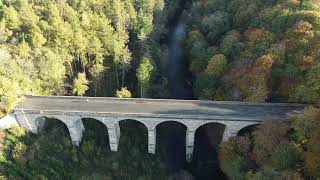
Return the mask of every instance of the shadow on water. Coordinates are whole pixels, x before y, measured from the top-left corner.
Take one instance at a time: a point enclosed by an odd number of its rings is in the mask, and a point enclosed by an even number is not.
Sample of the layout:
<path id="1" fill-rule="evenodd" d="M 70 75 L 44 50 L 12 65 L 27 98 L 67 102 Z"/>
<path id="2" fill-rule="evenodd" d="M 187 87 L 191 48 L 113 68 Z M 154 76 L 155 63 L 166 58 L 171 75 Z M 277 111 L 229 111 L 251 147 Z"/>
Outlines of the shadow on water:
<path id="1" fill-rule="evenodd" d="M 191 81 L 190 74 L 191 74 L 188 70 L 188 65 L 185 59 L 184 55 L 183 46 L 183 42 L 186 36 L 185 27 L 185 17 L 181 16 L 178 20 L 177 23 L 171 31 L 170 33 L 168 46 L 169 52 L 169 58 L 167 66 L 170 92 L 172 97 L 175 99 L 193 99 L 192 87 L 190 83 Z"/>
<path id="2" fill-rule="evenodd" d="M 165 154 L 165 158 L 164 159 L 166 164 L 169 165 L 170 174 L 175 174 L 173 173 L 177 172 L 186 165 L 185 158 L 185 151 L 186 147 L 185 144 L 185 140 L 186 132 L 187 129 L 186 126 L 178 122 L 171 121 L 167 121 L 167 122 L 160 123 L 157 127 L 157 143 L 156 147 L 166 147 L 164 148 L 156 148 L 157 151 L 162 151 L 161 153 Z M 171 133 L 173 132 L 178 132 L 176 133 Z"/>
<path id="3" fill-rule="evenodd" d="M 225 127 L 226 126 L 218 123 L 210 123 L 201 127 L 196 131 L 194 148 L 193 159 L 189 166 L 189 169 L 197 180 L 207 180 L 218 179 L 220 180 L 227 179 L 220 169 L 218 158 L 218 149 L 221 142 Z"/>
<path id="4" fill-rule="evenodd" d="M 161 134 L 165 134 L 167 138 L 163 138 L 160 142 L 165 144 L 165 161 L 169 169 L 171 169 L 172 173 L 177 173 L 183 169 L 191 172 L 195 179 L 202 180 L 220 179 L 219 180 L 227 179 L 220 170 L 219 166 L 219 162 L 217 158 L 217 149 L 218 145 L 214 146 L 209 143 L 214 139 L 218 139 L 220 138 L 214 135 L 217 133 L 210 133 L 220 129 L 218 126 L 214 128 L 200 128 L 197 132 L 195 142 L 195 146 L 192 163 L 188 164 L 185 159 L 185 148 L 181 150 L 182 144 L 185 144 L 185 130 L 179 129 L 179 124 L 172 124 L 161 130 Z M 186 37 L 186 19 L 182 14 L 171 30 L 168 43 L 169 53 L 169 57 L 167 66 L 170 92 L 173 99 L 193 99 L 193 95 L 191 81 L 191 74 L 188 70 L 188 66 L 183 49 L 183 42 Z"/>

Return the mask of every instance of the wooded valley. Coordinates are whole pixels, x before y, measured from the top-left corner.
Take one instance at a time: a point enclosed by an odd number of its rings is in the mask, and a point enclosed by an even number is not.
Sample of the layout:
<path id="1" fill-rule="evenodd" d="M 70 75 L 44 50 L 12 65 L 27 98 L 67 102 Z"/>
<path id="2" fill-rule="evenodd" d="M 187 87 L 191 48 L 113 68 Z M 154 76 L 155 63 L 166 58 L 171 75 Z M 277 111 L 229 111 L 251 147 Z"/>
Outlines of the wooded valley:
<path id="1" fill-rule="evenodd" d="M 192 91 L 193 99 L 225 101 L 274 102 L 305 103 L 311 104 L 303 113 L 289 120 L 278 121 L 270 120 L 253 128 L 241 136 L 237 136 L 221 144 L 217 150 L 221 170 L 230 180 L 253 179 L 279 179 L 291 180 L 320 178 L 320 108 L 320 0 L 315 0 L 0 0 L 0 118 L 10 112 L 24 95 L 58 95 L 136 97 L 151 98 L 173 98 L 170 89 L 170 84 L 176 84 L 168 79 L 169 39 L 179 18 L 183 18 L 185 35 L 181 46 L 184 52 L 183 58 L 190 76 L 186 80 Z M 125 132 L 120 144 L 120 152 L 110 152 L 107 140 L 107 130 L 97 122 L 85 121 L 86 131 L 84 139 L 79 148 L 72 146 L 65 127 L 58 122 L 48 120 L 44 131 L 37 136 L 18 128 L 0 131 L 0 179 L 151 179 L 180 179 L 196 177 L 188 168 L 173 174 L 165 164 L 165 156 L 161 149 L 155 156 L 147 154 L 145 146 L 147 141 L 143 139 L 144 129 L 133 124 L 124 125 Z M 129 130 L 133 128 L 141 128 L 138 133 Z"/>

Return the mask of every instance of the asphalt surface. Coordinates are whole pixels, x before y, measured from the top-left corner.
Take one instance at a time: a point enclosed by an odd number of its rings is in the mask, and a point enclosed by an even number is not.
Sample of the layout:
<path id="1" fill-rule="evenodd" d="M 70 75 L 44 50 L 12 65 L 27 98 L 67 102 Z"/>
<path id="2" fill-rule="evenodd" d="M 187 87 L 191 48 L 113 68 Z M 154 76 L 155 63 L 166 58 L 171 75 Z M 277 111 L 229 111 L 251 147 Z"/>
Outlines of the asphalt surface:
<path id="1" fill-rule="evenodd" d="M 301 111 L 305 105 L 293 104 L 258 103 L 232 102 L 202 101 L 192 100 L 166 100 L 144 99 L 130 99 L 104 98 L 53 96 L 28 96 L 15 108 L 17 109 L 27 111 L 29 110 L 36 111 L 82 112 L 122 114 L 131 114 L 148 115 L 152 114 L 157 115 L 165 115 L 185 117 L 193 116 L 220 117 L 246 119 L 263 120 L 273 118 L 281 118 L 286 117 Z"/>

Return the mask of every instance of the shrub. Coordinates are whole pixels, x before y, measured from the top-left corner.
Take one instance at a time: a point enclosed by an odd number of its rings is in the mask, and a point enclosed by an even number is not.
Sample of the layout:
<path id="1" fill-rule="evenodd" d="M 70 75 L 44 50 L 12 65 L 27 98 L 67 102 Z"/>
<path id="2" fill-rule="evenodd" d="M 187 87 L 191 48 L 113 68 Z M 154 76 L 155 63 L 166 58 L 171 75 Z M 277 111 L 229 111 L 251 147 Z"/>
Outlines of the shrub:
<path id="1" fill-rule="evenodd" d="M 277 170 L 287 169 L 292 167 L 296 162 L 296 158 L 297 159 L 291 149 L 287 146 L 278 146 L 271 154 L 271 161 L 272 167 L 276 169 Z"/>
<path id="2" fill-rule="evenodd" d="M 313 131 L 319 127 L 320 125 L 320 109 L 318 109 L 314 107 L 307 107 L 303 112 L 303 113 L 298 115 L 294 117 L 292 121 L 291 126 L 294 130 L 295 137 L 298 142 L 298 143 L 305 144 L 306 144 L 311 137 Z"/>
<path id="3" fill-rule="evenodd" d="M 320 178 L 320 145 L 319 141 L 320 137 L 320 130 L 318 126 L 317 129 L 313 132 L 311 137 L 307 145 L 307 150 L 304 155 L 304 160 L 306 171 L 309 176 Z"/>
<path id="4" fill-rule="evenodd" d="M 287 138 L 286 138 L 289 128 L 287 121 L 273 119 L 275 120 L 269 120 L 258 126 L 256 131 L 253 132 L 254 143 L 253 152 L 253 157 L 257 164 L 262 165 L 266 164 L 270 164 L 270 159 L 271 155 L 275 150 L 277 147 L 286 145 L 289 143 Z"/>
<path id="5" fill-rule="evenodd" d="M 18 143 L 14 146 L 14 147 L 12 151 L 12 156 L 15 161 L 19 162 L 24 165 L 27 161 L 25 154 L 27 149 L 27 146 L 21 142 L 20 142 Z"/>
<path id="6" fill-rule="evenodd" d="M 131 98 L 132 96 L 131 92 L 125 87 L 123 88 L 120 89 L 122 90 L 117 90 L 116 93 L 116 97 L 121 98 Z"/>
<path id="7" fill-rule="evenodd" d="M 220 166 L 223 172 L 232 180 L 239 180 L 244 179 L 244 173 L 242 172 L 241 171 L 242 168 L 244 163 L 244 158 L 237 154 L 234 155 L 228 158 L 223 161 L 220 162 Z"/>
<path id="8" fill-rule="evenodd" d="M 267 169 L 262 169 L 256 173 L 250 178 L 247 179 L 249 180 L 282 180 L 281 174 L 273 169 L 269 169 L 265 168 Z"/>

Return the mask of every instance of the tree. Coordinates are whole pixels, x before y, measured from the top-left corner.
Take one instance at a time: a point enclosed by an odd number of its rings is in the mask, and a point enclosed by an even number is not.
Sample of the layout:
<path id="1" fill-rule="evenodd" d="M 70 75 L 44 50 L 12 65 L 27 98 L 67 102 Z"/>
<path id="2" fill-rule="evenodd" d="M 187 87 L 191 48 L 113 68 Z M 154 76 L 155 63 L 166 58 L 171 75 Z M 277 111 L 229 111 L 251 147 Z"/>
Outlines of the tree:
<path id="1" fill-rule="evenodd" d="M 12 151 L 12 156 L 15 161 L 22 164 L 22 165 L 26 165 L 27 159 L 25 156 L 26 151 L 27 147 L 26 145 L 20 142 L 21 143 L 17 143 L 14 147 Z"/>
<path id="2" fill-rule="evenodd" d="M 217 37 L 226 31 L 230 28 L 229 22 L 228 15 L 226 12 L 216 11 L 215 13 L 204 17 L 201 23 L 201 31 L 205 33 L 207 38 L 211 41 L 213 41 L 217 39 Z"/>
<path id="3" fill-rule="evenodd" d="M 32 89 L 36 89 L 32 80 L 31 75 L 37 74 L 30 62 L 24 59 L 16 59 L 11 56 L 10 52 L 6 49 L 0 49 L 0 100 L 4 107 L 5 108 L 0 111 L 4 111 L 8 112 L 12 110 L 12 109 L 23 95 L 31 92 Z"/>
<path id="4" fill-rule="evenodd" d="M 227 175 L 231 180 L 240 180 L 244 179 L 244 174 L 241 170 L 244 162 L 242 157 L 238 155 L 234 155 L 226 160 L 221 162 L 221 167 L 222 169 Z"/>
<path id="5" fill-rule="evenodd" d="M 153 15 L 152 13 L 148 13 L 141 11 L 138 14 L 138 26 L 140 30 L 138 33 L 138 38 L 143 41 L 146 40 L 146 39 L 152 31 L 153 27 Z"/>
<path id="6" fill-rule="evenodd" d="M 289 146 L 282 146 L 274 149 L 274 150 L 271 154 L 271 167 L 272 167 L 276 170 L 281 170 L 293 168 L 297 161 L 297 157 L 295 157 L 295 155 L 292 149 L 291 150 Z"/>
<path id="7" fill-rule="evenodd" d="M 223 99 L 222 96 L 225 96 L 221 92 L 224 87 L 224 84 L 221 78 L 225 71 L 227 66 L 227 61 L 226 57 L 222 54 L 217 54 L 212 57 L 208 62 L 205 71 L 197 76 L 196 82 L 194 90 L 195 90 L 195 94 L 198 98 L 203 99 L 219 100 Z"/>
<path id="8" fill-rule="evenodd" d="M 206 54 L 206 49 L 208 48 L 208 44 L 205 39 L 203 35 L 200 31 L 196 30 L 189 32 L 185 43 L 186 48 L 190 50 L 186 52 L 189 58 L 190 68 L 190 69 L 194 74 L 198 74 L 202 72 L 205 68 L 207 63 Z"/>
<path id="9" fill-rule="evenodd" d="M 296 141 L 300 144 L 306 144 L 311 138 L 313 134 L 313 131 L 314 133 L 319 125 L 320 127 L 320 118 L 319 120 L 320 114 L 320 109 L 311 106 L 306 108 L 305 108 L 302 114 L 299 114 L 293 118 L 293 123 L 292 121 L 291 126 L 295 131 L 294 135 L 295 133 Z"/>
<path id="10" fill-rule="evenodd" d="M 248 178 L 250 180 L 271 180 L 269 179 L 276 180 L 280 180 L 284 179 L 282 178 L 280 173 L 275 170 L 271 168 L 264 168 L 255 173 L 252 177 Z"/>
<path id="11" fill-rule="evenodd" d="M 32 38 L 31 43 L 34 48 L 40 48 L 46 43 L 46 39 L 43 35 L 43 34 L 39 28 L 38 26 L 34 26 L 33 28 L 32 26 L 31 32 L 31 36 Z"/>
<path id="12" fill-rule="evenodd" d="M 314 5 L 316 2 L 313 2 L 313 0 L 299 0 L 299 4 L 300 10 L 307 9 L 311 9 Z"/>
<path id="13" fill-rule="evenodd" d="M 273 58 L 269 55 L 265 55 L 260 57 L 253 61 L 249 59 L 243 59 L 234 64 L 230 71 L 229 71 L 227 76 L 226 81 L 232 85 L 234 91 L 238 91 L 242 99 L 246 101 L 258 101 L 256 102 L 262 101 L 262 102 L 268 99 L 271 91 L 270 83 L 271 77 L 272 67 L 274 62 Z"/>
<path id="14" fill-rule="evenodd" d="M 320 135 L 320 132 L 318 128 L 320 124 L 320 109 L 311 106 L 304 109 L 303 113 L 296 116 L 292 119 L 291 127 L 294 129 L 293 136 L 293 140 L 299 148 L 299 151 L 303 153 L 303 157 L 305 172 L 311 177 L 320 177 L 319 171 L 320 167 L 320 160 L 318 155 L 320 152 L 320 148 L 319 143 L 316 142 Z"/>
<path id="15" fill-rule="evenodd" d="M 148 90 L 149 87 L 152 79 L 152 75 L 154 70 L 154 68 L 153 64 L 149 58 L 145 57 L 143 57 L 141 61 L 137 70 L 137 75 L 136 73 L 141 89 L 141 97 L 144 97 L 145 94 L 147 94 Z"/>
<path id="16" fill-rule="evenodd" d="M 233 1 L 230 6 L 231 11 L 234 13 L 233 18 L 232 16 L 233 26 L 238 27 L 241 31 L 241 29 L 245 29 L 246 27 L 250 26 L 250 22 L 253 22 L 253 19 L 257 16 L 255 16 L 257 13 L 259 5 L 259 1 L 241 1 L 237 0 L 239 1 Z"/>
<path id="17" fill-rule="evenodd" d="M 295 115 L 290 121 L 282 120 L 268 120 L 261 124 L 253 133 L 253 139 L 245 137 L 233 137 L 220 145 L 219 153 L 219 157 L 221 168 L 230 179 L 288 179 L 319 178 L 320 158 L 319 160 L 320 147 L 318 141 L 320 134 L 319 125 L 320 109 L 312 107 L 306 107 L 303 113 Z M 290 122 L 291 127 L 288 126 Z"/>
<path id="18" fill-rule="evenodd" d="M 251 143 L 249 138 L 247 137 L 231 137 L 227 142 L 223 142 L 220 146 L 219 153 L 219 159 L 221 168 L 224 173 L 231 179 L 244 179 L 245 175 L 245 170 L 250 167 L 251 162 Z"/>
<path id="19" fill-rule="evenodd" d="M 256 131 L 253 132 L 254 143 L 253 150 L 253 157 L 255 161 L 258 165 L 270 165 L 270 158 L 274 152 L 278 147 L 284 146 L 288 146 L 288 140 L 286 136 L 289 130 L 289 126 L 286 121 L 277 119 L 273 120 L 269 120 L 258 126 Z"/>
<path id="20" fill-rule="evenodd" d="M 319 178 L 320 176 L 320 156 L 319 158 L 320 150 L 320 146 L 318 142 L 320 137 L 320 130 L 317 128 L 316 127 L 312 133 L 311 137 L 308 142 L 306 146 L 307 148 L 307 150 L 304 155 L 304 161 L 307 174 L 312 177 Z M 319 115 L 318 118 L 319 120 Z"/>
<path id="21" fill-rule="evenodd" d="M 73 93 L 80 96 L 84 95 L 89 88 L 88 86 L 89 82 L 86 78 L 86 77 L 85 73 L 78 73 L 77 77 L 74 81 L 73 86 Z"/>
<path id="22" fill-rule="evenodd" d="M 118 87 L 120 86 L 119 81 L 119 75 L 118 68 L 119 66 L 122 72 L 121 85 L 121 87 L 124 87 L 125 74 L 130 67 L 131 57 L 131 53 L 127 45 L 128 41 L 128 34 L 124 28 L 125 27 L 118 27 L 115 33 L 116 33 L 114 41 L 114 51 L 113 49 L 114 60 L 113 60 L 115 64 L 116 70 L 117 83 Z"/>
<path id="23" fill-rule="evenodd" d="M 65 83 L 64 83 L 66 76 L 65 77 L 66 72 L 66 68 L 63 63 L 64 61 L 60 55 L 56 52 L 51 51 L 50 49 L 45 48 L 41 50 L 43 51 L 39 51 L 35 53 L 34 60 L 36 60 L 35 64 L 37 68 L 38 72 L 38 77 L 40 80 L 41 94 L 46 95 L 60 95 L 64 94 L 65 90 Z"/>
<path id="24" fill-rule="evenodd" d="M 18 29 L 20 27 L 21 23 L 19 15 L 15 8 L 11 6 L 7 7 L 8 6 L 3 6 L 4 19 L 6 20 L 6 24 L 7 24 L 9 29 L 14 30 Z"/>
<path id="25" fill-rule="evenodd" d="M 221 46 L 221 51 L 224 55 L 233 59 L 234 60 L 236 60 L 238 57 L 240 53 L 241 49 L 241 43 L 239 41 L 238 37 L 237 37 L 233 35 L 229 35 L 224 38 L 222 43 Z"/>
<path id="26" fill-rule="evenodd" d="M 205 71 L 210 75 L 217 77 L 220 77 L 224 72 L 226 68 L 227 64 L 227 60 L 225 56 L 221 54 L 220 54 L 213 56 L 208 62 L 208 64 Z"/>
<path id="27" fill-rule="evenodd" d="M 311 103 L 315 103 L 320 102 L 320 64 L 317 65 L 309 68 L 305 78 L 305 81 L 302 83 L 297 87 L 296 88 L 294 92 L 291 96 L 291 100 L 295 101 L 299 101 Z"/>

